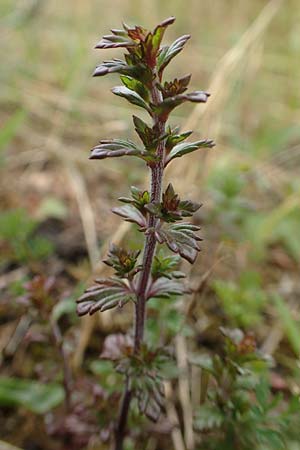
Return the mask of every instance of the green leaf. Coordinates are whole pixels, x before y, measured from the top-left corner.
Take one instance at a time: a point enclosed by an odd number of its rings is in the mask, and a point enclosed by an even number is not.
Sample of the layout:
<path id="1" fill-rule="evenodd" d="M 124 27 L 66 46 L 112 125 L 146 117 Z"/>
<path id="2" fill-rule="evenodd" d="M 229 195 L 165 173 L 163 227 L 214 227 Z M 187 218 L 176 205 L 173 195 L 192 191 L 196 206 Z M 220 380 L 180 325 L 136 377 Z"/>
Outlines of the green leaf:
<path id="1" fill-rule="evenodd" d="M 154 29 L 152 39 L 152 46 L 156 54 L 159 48 L 166 29 L 169 25 L 173 24 L 175 20 L 175 17 L 171 17 L 165 20 Z"/>
<path id="2" fill-rule="evenodd" d="M 104 279 L 96 279 L 95 281 L 96 285 L 87 288 L 83 295 L 77 300 L 77 314 L 80 316 L 87 314 L 91 315 L 98 311 L 102 312 L 117 307 L 122 307 L 131 300 L 135 301 L 135 295 L 127 284 L 115 277 Z"/>
<path id="3" fill-rule="evenodd" d="M 151 110 L 149 106 L 144 100 L 141 96 L 134 91 L 123 86 L 119 86 L 112 88 L 112 92 L 116 95 L 123 97 L 131 103 L 135 105 L 143 108 L 149 112 L 151 115 Z"/>
<path id="4" fill-rule="evenodd" d="M 282 323 L 289 341 L 297 357 L 300 357 L 300 335 L 299 324 L 293 318 L 290 310 L 288 306 L 280 296 L 274 293 L 273 298 L 274 302 L 280 317 L 281 323 Z"/>
<path id="5" fill-rule="evenodd" d="M 137 134 L 138 134 L 144 145 L 147 150 L 154 153 L 157 147 L 159 141 L 161 141 L 165 136 L 161 136 L 157 127 L 157 126 L 150 127 L 141 119 L 139 117 L 133 116 L 133 120 Z"/>
<path id="6" fill-rule="evenodd" d="M 12 141 L 16 135 L 20 127 L 23 123 L 26 117 L 26 112 L 22 109 L 20 109 L 15 112 L 4 124 L 0 130 L 0 156 L 2 159 L 2 153 L 5 149 L 8 144 Z M 1 164 L 1 160 L 0 158 L 0 162 Z"/>
<path id="7" fill-rule="evenodd" d="M 162 75 L 162 73 L 165 68 L 169 63 L 183 48 L 188 39 L 190 39 L 190 35 L 183 35 L 177 39 L 169 46 L 162 47 L 162 49 L 159 55 L 157 61 L 157 65 L 160 78 Z"/>
<path id="8" fill-rule="evenodd" d="M 54 307 L 51 314 L 52 318 L 52 320 L 56 322 L 64 315 L 72 315 L 77 312 L 76 311 L 76 305 L 73 299 L 71 298 L 67 298 L 58 302 Z"/>
<path id="9" fill-rule="evenodd" d="M 195 428 L 201 431 L 215 429 L 220 428 L 225 420 L 225 417 L 222 412 L 217 406 L 209 405 L 202 405 L 197 412 L 194 424 Z"/>
<path id="10" fill-rule="evenodd" d="M 68 211 L 66 204 L 61 200 L 55 197 L 49 196 L 44 199 L 38 209 L 37 213 L 37 217 L 41 220 L 45 220 L 49 218 L 54 218 L 63 220 L 67 217 Z"/>
<path id="11" fill-rule="evenodd" d="M 178 133 L 178 129 L 177 128 L 173 130 L 170 129 L 166 141 L 166 147 L 167 151 L 170 151 L 173 147 L 186 139 L 192 134 L 192 131 L 188 131 L 183 133 L 177 134 Z"/>
<path id="12" fill-rule="evenodd" d="M 35 413 L 40 414 L 44 414 L 56 407 L 64 400 L 64 391 L 60 384 L 52 383 L 43 384 L 35 381 L 18 378 L 9 377 L 0 377 L 0 404 L 3 406 L 22 406 Z"/>
<path id="13" fill-rule="evenodd" d="M 150 96 L 150 94 L 148 90 L 143 83 L 129 76 L 123 75 L 121 75 L 120 78 L 124 85 L 129 89 L 137 93 L 145 102 L 149 102 Z"/>
<path id="14" fill-rule="evenodd" d="M 180 143 L 174 146 L 173 148 L 168 155 L 165 162 L 165 166 L 167 166 L 171 160 L 192 152 L 201 148 L 211 148 L 215 146 L 215 144 L 213 140 L 209 140 L 205 139 L 207 140 L 202 140 L 194 142 L 188 143 Z"/>

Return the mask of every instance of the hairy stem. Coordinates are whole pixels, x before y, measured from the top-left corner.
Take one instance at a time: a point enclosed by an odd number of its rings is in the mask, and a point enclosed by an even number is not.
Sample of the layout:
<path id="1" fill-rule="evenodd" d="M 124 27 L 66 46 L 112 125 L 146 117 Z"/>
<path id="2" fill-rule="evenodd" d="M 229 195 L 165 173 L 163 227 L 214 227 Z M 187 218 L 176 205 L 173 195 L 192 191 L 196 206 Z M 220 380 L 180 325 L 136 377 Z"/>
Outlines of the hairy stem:
<path id="1" fill-rule="evenodd" d="M 156 244 L 156 240 L 153 231 L 157 223 L 157 219 L 153 215 L 149 215 L 147 227 L 149 231 L 145 239 L 142 264 L 143 268 L 140 274 L 137 290 L 137 300 L 135 308 L 134 352 L 138 353 L 144 337 L 145 322 L 146 316 L 146 290 L 151 274 L 151 270 Z M 162 185 L 164 166 L 164 161 L 165 145 L 164 141 L 160 141 L 156 152 L 159 157 L 159 161 L 155 166 L 151 168 L 151 185 L 150 189 L 151 197 L 151 202 L 159 202 L 161 198 Z M 123 444 L 131 397 L 130 382 L 127 378 L 118 421 L 115 432 L 115 450 L 123 450 Z M 158 78 L 156 77 L 152 84 L 151 95 L 153 103 L 157 104 L 162 101 L 162 96 L 156 85 Z M 158 128 L 161 136 L 165 131 L 165 121 L 161 120 L 158 116 L 154 115 L 153 118 L 154 123 Z"/>
<path id="2" fill-rule="evenodd" d="M 144 336 L 145 321 L 146 315 L 146 299 L 145 295 L 151 272 L 152 263 L 155 251 L 156 241 L 153 230 L 158 220 L 153 215 L 149 215 L 148 222 L 148 227 L 149 233 L 146 237 L 144 246 L 143 261 L 143 269 L 140 275 L 137 291 L 137 297 L 135 321 L 134 351 L 138 352 Z M 164 157 L 165 145 L 164 141 L 160 141 L 157 150 L 157 154 L 159 157 L 159 161 L 151 170 L 151 202 L 159 202 L 161 198 L 162 183 L 164 166 Z M 151 91 L 152 100 L 154 104 L 158 104 L 162 99 L 161 93 L 157 88 L 155 79 Z M 158 128 L 161 135 L 165 132 L 165 122 L 161 120 L 158 116 L 154 116 L 153 119 Z"/>

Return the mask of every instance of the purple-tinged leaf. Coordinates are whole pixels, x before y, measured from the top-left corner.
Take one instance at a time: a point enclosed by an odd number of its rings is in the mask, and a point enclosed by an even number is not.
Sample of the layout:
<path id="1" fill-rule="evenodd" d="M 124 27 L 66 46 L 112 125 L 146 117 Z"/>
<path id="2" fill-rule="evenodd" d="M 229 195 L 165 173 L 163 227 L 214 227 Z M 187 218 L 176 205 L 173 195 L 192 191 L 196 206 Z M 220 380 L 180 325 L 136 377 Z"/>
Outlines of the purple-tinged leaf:
<path id="1" fill-rule="evenodd" d="M 128 335 L 123 334 L 119 333 L 120 334 L 114 334 L 108 335 L 105 339 L 103 344 L 103 348 L 102 352 L 100 356 L 103 359 L 107 359 L 113 361 L 118 361 L 123 358 L 131 354 L 133 347 L 133 342 L 132 338 Z"/>
<path id="2" fill-rule="evenodd" d="M 129 204 L 125 204 L 124 206 L 113 208 L 112 211 L 116 214 L 120 216 L 126 220 L 124 221 L 135 223 L 139 226 L 141 230 L 145 230 L 147 226 L 147 222 L 146 219 L 142 213 L 136 208 L 133 205 Z"/>
<path id="3" fill-rule="evenodd" d="M 204 91 L 195 91 L 190 93 L 185 94 L 181 94 L 166 98 L 160 103 L 156 105 L 152 104 L 151 105 L 152 110 L 158 115 L 159 115 L 166 119 L 172 110 L 176 107 L 182 104 L 187 101 L 199 103 L 205 103 L 210 95 L 210 94 Z"/>
<path id="4" fill-rule="evenodd" d="M 161 277 L 151 283 L 151 284 L 147 290 L 146 295 L 147 299 L 158 297 L 168 298 L 172 295 L 181 295 L 190 292 L 180 283 L 170 279 L 163 277 Z"/>
<path id="5" fill-rule="evenodd" d="M 192 264 L 193 264 L 195 260 L 200 249 L 200 248 L 197 242 L 203 240 L 194 232 L 199 230 L 200 228 L 192 224 L 186 223 L 178 223 L 174 224 L 166 225 L 156 229 L 155 234 L 157 240 L 160 244 L 164 243 L 168 246 L 170 250 L 178 254 Z"/>
<path id="6" fill-rule="evenodd" d="M 167 166 L 172 159 L 177 158 L 189 153 L 193 152 L 198 149 L 203 148 L 213 148 L 215 145 L 214 141 L 206 139 L 207 140 L 202 140 L 194 142 L 186 143 L 180 143 L 174 146 L 173 148 L 167 156 L 165 162 L 165 166 Z"/>
<path id="7" fill-rule="evenodd" d="M 141 157 L 143 151 L 136 146 L 133 142 L 127 140 L 117 139 L 111 140 L 101 140 L 99 145 L 94 147 L 91 152 L 90 159 L 103 159 L 109 157 L 118 157 L 127 155 L 128 156 L 136 156 Z"/>
<path id="8" fill-rule="evenodd" d="M 126 283 L 116 278 L 111 277 L 106 279 L 98 279 L 94 281 L 98 284 L 87 289 L 83 295 L 77 300 L 77 314 L 80 316 L 87 314 L 91 315 L 98 311 L 102 312 L 106 310 L 111 309 L 117 306 L 121 307 L 131 300 L 135 302 L 135 294 Z"/>
<path id="9" fill-rule="evenodd" d="M 128 37 L 129 36 L 124 35 L 120 35 L 114 34 L 112 35 L 107 35 L 103 36 L 101 40 L 97 43 L 95 47 L 97 49 L 120 48 L 127 48 L 134 47 L 138 44 Z"/>

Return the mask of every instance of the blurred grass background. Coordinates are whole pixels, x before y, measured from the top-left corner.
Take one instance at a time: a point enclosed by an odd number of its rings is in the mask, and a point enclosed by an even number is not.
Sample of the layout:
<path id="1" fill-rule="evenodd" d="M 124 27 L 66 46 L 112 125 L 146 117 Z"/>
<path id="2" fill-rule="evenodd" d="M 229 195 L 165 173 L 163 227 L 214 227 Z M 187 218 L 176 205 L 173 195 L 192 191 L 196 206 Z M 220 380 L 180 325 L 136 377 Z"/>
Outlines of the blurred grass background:
<path id="1" fill-rule="evenodd" d="M 192 73 L 192 88 L 210 89 L 211 97 L 207 106 L 188 106 L 177 110 L 171 122 L 194 128 L 194 137 L 216 139 L 217 147 L 205 155 L 198 153 L 175 164 L 168 174 L 181 194 L 189 194 L 205 203 L 197 220 L 203 223 L 203 252 L 191 275 L 196 287 L 204 276 L 211 277 L 210 286 L 202 291 L 195 315 L 196 328 L 210 339 L 221 319 L 230 325 L 255 330 L 265 350 L 275 354 L 279 363 L 293 371 L 299 371 L 300 227 L 300 64 L 300 4 L 298 0 L 234 0 L 172 0 L 168 1 L 124 0 L 71 0 L 0 0 L 1 65 L 0 72 L 0 177 L 2 214 L 0 223 L 2 286 L 35 270 L 38 262 L 52 251 L 41 240 L 24 251 L 27 234 L 20 235 L 20 230 L 36 228 L 40 238 L 47 238 L 53 247 L 51 261 L 45 266 L 49 273 L 60 273 L 62 264 L 77 283 L 85 280 L 93 269 L 97 271 L 101 248 L 113 235 L 123 238 L 128 228 L 120 229 L 120 220 L 109 213 L 117 197 L 126 193 L 130 184 L 143 185 L 147 173 L 139 162 L 123 159 L 92 162 L 88 160 L 89 150 L 100 138 L 133 137 L 131 118 L 133 109 L 109 92 L 117 82 L 117 77 L 91 78 L 94 67 L 104 59 L 120 55 L 119 51 L 95 51 L 92 46 L 112 27 L 119 27 L 122 21 L 151 28 L 171 14 L 177 17 L 175 25 L 168 30 L 166 40 L 170 42 L 180 35 L 189 33 L 193 36 L 186 48 L 167 70 L 170 77 Z M 221 317 L 211 314 L 211 298 L 222 312 Z M 293 379 L 294 390 L 299 390 L 299 377 Z M 283 340 L 290 348 L 279 348 Z M 132 241 L 141 238 L 132 233 Z"/>

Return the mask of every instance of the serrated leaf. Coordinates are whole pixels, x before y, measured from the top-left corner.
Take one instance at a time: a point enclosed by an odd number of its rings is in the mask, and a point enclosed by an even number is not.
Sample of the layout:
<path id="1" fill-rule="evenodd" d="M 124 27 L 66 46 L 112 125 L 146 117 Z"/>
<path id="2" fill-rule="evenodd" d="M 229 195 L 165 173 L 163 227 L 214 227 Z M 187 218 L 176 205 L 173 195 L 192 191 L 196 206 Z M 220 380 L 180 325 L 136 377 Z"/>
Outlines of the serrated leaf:
<path id="1" fill-rule="evenodd" d="M 170 46 L 166 46 L 162 47 L 162 49 L 157 59 L 157 62 L 158 72 L 161 79 L 162 73 L 165 68 L 169 63 L 183 48 L 186 42 L 190 39 L 190 35 L 183 35 L 174 41 Z"/>
<path id="2" fill-rule="evenodd" d="M 200 229 L 198 226 L 187 223 L 183 223 L 177 224 L 171 224 L 165 225 L 160 228 L 156 229 L 155 234 L 157 240 L 160 244 L 165 243 L 173 253 L 177 253 L 189 262 L 193 264 L 196 259 L 198 252 L 201 250 L 197 242 L 203 240 L 194 233 Z"/>
<path id="3" fill-rule="evenodd" d="M 135 105 L 143 108 L 146 110 L 151 114 L 151 110 L 149 106 L 144 100 L 141 96 L 134 91 L 124 86 L 118 86 L 113 88 L 112 87 L 112 92 L 116 95 L 120 96 L 124 98 L 131 103 Z"/>
<path id="4" fill-rule="evenodd" d="M 197 412 L 194 424 L 195 428 L 199 430 L 199 431 L 206 430 L 216 429 L 221 427 L 225 419 L 225 417 L 220 410 L 215 406 L 211 405 L 202 405 Z"/>
<path id="5" fill-rule="evenodd" d="M 64 391 L 61 385 L 56 383 L 51 383 L 43 384 L 33 380 L 10 377 L 0 377 L 0 405 L 5 406 L 22 406 L 35 413 L 40 414 L 44 414 L 56 407 L 64 400 Z"/>
<path id="6" fill-rule="evenodd" d="M 117 278 L 112 277 L 105 279 L 95 279 L 96 285 L 86 289 L 84 293 L 77 301 L 77 314 L 80 316 L 87 314 L 91 315 L 98 311 L 102 312 L 115 307 L 122 307 L 131 300 L 135 301 L 135 295 L 127 284 Z"/>
<path id="7" fill-rule="evenodd" d="M 216 145 L 215 144 L 213 140 L 209 140 L 205 139 L 207 140 L 202 140 L 194 142 L 188 143 L 180 143 L 174 146 L 173 148 L 167 156 L 165 162 L 165 166 L 167 166 L 171 160 L 192 152 L 201 148 L 212 148 Z"/>
<path id="8" fill-rule="evenodd" d="M 147 222 L 146 219 L 140 211 L 132 205 L 130 204 L 126 204 L 126 205 L 112 209 L 113 212 L 118 215 L 125 219 L 126 221 L 130 222 L 135 223 L 140 226 L 143 231 L 147 226 Z"/>
<path id="9" fill-rule="evenodd" d="M 162 297 L 168 298 L 172 295 L 181 295 L 190 291 L 180 283 L 170 279 L 163 277 L 158 278 L 158 279 L 151 283 L 150 287 L 146 290 L 146 298 L 149 299 L 149 298 Z"/>

